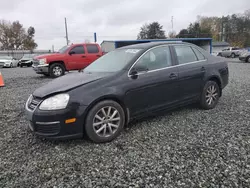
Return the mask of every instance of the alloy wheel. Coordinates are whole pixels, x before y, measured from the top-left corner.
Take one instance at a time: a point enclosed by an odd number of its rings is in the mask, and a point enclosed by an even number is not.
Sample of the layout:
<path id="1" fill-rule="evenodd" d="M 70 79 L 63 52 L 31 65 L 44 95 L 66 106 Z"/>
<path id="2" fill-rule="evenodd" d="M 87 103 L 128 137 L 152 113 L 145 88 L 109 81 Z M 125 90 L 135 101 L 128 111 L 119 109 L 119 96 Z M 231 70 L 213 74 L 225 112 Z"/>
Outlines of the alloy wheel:
<path id="1" fill-rule="evenodd" d="M 60 76 L 62 73 L 62 68 L 58 66 L 55 66 L 53 69 L 53 74 L 56 76 Z"/>
<path id="2" fill-rule="evenodd" d="M 101 137 L 109 137 L 113 135 L 118 129 L 120 125 L 121 117 L 121 116 L 117 109 L 111 106 L 107 106 L 102 108 L 95 114 L 93 121 L 93 127 L 96 134 Z"/>
<path id="3" fill-rule="evenodd" d="M 212 105 L 217 99 L 219 94 L 215 86 L 213 85 L 212 85 L 208 87 L 206 94 L 206 101 L 208 105 Z"/>

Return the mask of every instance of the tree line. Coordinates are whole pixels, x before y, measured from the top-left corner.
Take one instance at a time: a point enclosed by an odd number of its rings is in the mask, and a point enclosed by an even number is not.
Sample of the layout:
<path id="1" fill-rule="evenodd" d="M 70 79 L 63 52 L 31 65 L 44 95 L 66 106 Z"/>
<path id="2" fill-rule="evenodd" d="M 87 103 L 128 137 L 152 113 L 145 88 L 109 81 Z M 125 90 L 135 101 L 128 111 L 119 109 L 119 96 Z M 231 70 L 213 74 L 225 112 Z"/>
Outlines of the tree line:
<path id="1" fill-rule="evenodd" d="M 19 21 L 15 21 L 11 22 L 5 20 L 1 20 L 0 23 L 0 49 L 3 50 L 34 50 L 37 46 L 37 45 L 34 40 L 35 31 L 34 27 L 30 27 L 26 30 L 23 26 Z"/>
<path id="2" fill-rule="evenodd" d="M 172 38 L 213 38 L 213 41 L 224 41 L 229 42 L 232 46 L 245 47 L 250 46 L 250 9 L 240 14 L 234 14 L 220 17 L 212 16 L 214 17 L 197 16 L 197 20 L 194 22 L 189 24 L 189 26 L 180 30 L 180 31 L 176 36 L 174 32 L 169 32 L 169 37 Z M 153 22 L 149 24 L 144 24 L 140 29 L 137 39 L 163 39 L 167 38 L 164 30 L 162 25 L 157 22 Z"/>

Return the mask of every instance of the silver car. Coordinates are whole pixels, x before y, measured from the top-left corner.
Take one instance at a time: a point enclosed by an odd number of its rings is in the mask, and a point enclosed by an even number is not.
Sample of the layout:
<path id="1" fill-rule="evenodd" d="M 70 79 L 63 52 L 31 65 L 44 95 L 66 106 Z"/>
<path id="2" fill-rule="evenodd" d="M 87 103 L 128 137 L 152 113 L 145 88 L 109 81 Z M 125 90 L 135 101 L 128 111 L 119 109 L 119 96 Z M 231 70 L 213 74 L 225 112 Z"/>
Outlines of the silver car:
<path id="1" fill-rule="evenodd" d="M 9 56 L 0 56 L 0 67 L 11 67 L 9 68 L 17 67 L 18 62 L 19 61 L 14 58 L 15 57 Z"/>
<path id="2" fill-rule="evenodd" d="M 239 61 L 240 59 L 241 61 L 250 63 L 250 51 L 245 50 L 247 51 L 242 52 L 239 57 Z"/>
<path id="3" fill-rule="evenodd" d="M 218 53 L 218 56 L 224 57 L 228 57 L 235 58 L 235 57 L 240 55 L 241 51 L 241 49 L 239 48 L 234 47 L 230 47 L 225 49 L 224 49 Z"/>

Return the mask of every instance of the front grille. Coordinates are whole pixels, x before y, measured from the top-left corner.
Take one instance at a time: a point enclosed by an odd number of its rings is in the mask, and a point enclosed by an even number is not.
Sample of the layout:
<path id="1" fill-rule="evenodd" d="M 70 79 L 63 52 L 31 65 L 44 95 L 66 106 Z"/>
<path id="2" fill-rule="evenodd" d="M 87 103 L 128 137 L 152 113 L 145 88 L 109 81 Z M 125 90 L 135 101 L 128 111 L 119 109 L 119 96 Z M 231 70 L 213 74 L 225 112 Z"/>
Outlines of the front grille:
<path id="1" fill-rule="evenodd" d="M 21 60 L 21 62 L 26 62 L 30 60 L 28 60 Z"/>
<path id="2" fill-rule="evenodd" d="M 51 124 L 44 124 L 36 123 L 35 130 L 37 133 L 49 135 L 55 135 L 59 133 L 60 131 L 60 125 L 59 123 Z"/>
<path id="3" fill-rule="evenodd" d="M 33 96 L 32 100 L 31 101 L 28 106 L 30 108 L 28 109 L 34 110 L 41 101 L 42 100 L 38 98 Z"/>
<path id="4" fill-rule="evenodd" d="M 5 63 L 4 62 L 0 62 L 0 66 L 4 66 Z"/>
<path id="5" fill-rule="evenodd" d="M 35 59 L 33 61 L 33 65 L 36 66 L 40 65 L 39 64 L 39 61 Z"/>

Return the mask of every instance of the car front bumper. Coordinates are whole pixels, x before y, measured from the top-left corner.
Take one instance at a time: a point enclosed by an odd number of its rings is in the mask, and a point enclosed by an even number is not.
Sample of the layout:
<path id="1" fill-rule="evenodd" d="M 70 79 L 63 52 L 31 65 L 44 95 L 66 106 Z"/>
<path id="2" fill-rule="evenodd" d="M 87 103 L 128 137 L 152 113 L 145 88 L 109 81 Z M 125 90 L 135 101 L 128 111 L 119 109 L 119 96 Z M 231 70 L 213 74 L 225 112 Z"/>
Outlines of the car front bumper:
<path id="1" fill-rule="evenodd" d="M 8 68 L 11 67 L 11 64 L 5 64 L 2 66 L 7 68 L 8 66 Z"/>
<path id="2" fill-rule="evenodd" d="M 35 66 L 34 65 L 32 66 L 34 71 L 38 74 L 49 73 L 49 65 L 47 64 L 43 65 L 39 65 Z"/>
<path id="3" fill-rule="evenodd" d="M 40 110 L 39 110 L 38 106 L 33 110 L 32 111 L 29 107 L 27 102 L 25 106 L 25 112 L 27 120 L 28 118 L 29 123 L 28 125 L 30 130 L 36 135 L 43 138 L 60 140 L 64 139 L 81 138 L 83 137 L 84 117 L 84 113 L 86 110 L 87 106 L 69 107 L 65 109 L 61 110 L 46 111 Z M 72 123 L 66 123 L 65 121 L 72 118 L 76 118 L 76 121 Z"/>
<path id="4" fill-rule="evenodd" d="M 34 64 L 30 61 L 25 61 L 27 62 L 19 62 L 19 65 L 25 66 Z"/>
<path id="5" fill-rule="evenodd" d="M 239 60 L 244 61 L 246 61 L 246 57 L 239 57 Z"/>

